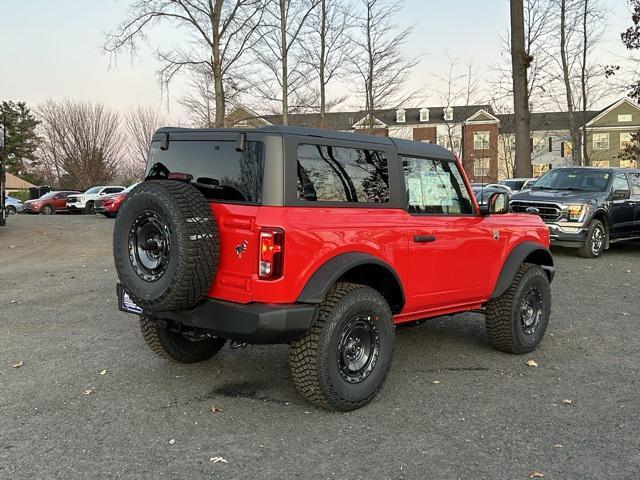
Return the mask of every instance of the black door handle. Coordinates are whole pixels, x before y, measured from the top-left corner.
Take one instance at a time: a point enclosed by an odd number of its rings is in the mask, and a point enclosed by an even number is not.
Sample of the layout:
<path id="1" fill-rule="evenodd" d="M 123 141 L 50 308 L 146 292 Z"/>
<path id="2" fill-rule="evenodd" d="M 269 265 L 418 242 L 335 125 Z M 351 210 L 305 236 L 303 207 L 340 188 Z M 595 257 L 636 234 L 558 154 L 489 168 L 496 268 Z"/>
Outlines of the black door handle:
<path id="1" fill-rule="evenodd" d="M 421 243 L 425 243 L 434 242 L 436 239 L 436 237 L 432 235 L 418 235 L 413 237 L 414 242 Z"/>

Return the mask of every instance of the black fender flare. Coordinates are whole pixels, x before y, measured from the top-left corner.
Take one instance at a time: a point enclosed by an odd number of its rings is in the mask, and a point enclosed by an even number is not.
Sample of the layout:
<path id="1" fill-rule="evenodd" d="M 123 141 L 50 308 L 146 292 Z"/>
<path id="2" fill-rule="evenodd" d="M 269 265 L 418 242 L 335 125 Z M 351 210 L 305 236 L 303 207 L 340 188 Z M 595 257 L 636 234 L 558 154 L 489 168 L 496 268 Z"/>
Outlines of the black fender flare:
<path id="1" fill-rule="evenodd" d="M 543 268 L 547 274 L 550 282 L 554 279 L 555 269 L 552 255 L 549 249 L 530 241 L 526 241 L 513 248 L 507 257 L 503 265 L 495 285 L 491 298 L 496 298 L 503 294 L 511 285 L 521 264 L 527 262 L 537 264 Z"/>
<path id="2" fill-rule="evenodd" d="M 318 304 L 322 302 L 326 296 L 330 288 L 346 273 L 356 267 L 367 265 L 372 265 L 384 268 L 387 272 L 393 276 L 399 288 L 401 297 L 401 304 L 404 305 L 405 299 L 403 285 L 397 272 L 386 262 L 376 257 L 366 253 L 360 252 L 351 252 L 338 255 L 328 260 L 312 274 L 297 299 L 297 302 L 305 303 Z"/>

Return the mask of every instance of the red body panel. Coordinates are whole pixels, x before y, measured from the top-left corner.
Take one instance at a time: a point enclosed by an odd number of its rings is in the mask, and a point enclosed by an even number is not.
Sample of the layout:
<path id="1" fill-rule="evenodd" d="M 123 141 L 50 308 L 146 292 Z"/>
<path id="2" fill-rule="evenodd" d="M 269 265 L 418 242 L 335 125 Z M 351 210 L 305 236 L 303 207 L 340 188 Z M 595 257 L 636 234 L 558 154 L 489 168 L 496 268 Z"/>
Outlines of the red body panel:
<path id="1" fill-rule="evenodd" d="M 106 195 L 103 197 L 98 199 L 95 204 L 96 208 L 101 208 L 100 212 L 113 213 L 117 213 L 119 209 L 122 202 L 127 194 L 117 193 L 115 194 Z"/>
<path id="2" fill-rule="evenodd" d="M 406 301 L 403 309 L 395 318 L 396 323 L 481 307 L 490 298 L 505 259 L 516 245 L 525 241 L 531 241 L 549 248 L 549 232 L 539 217 L 531 215 L 412 215 L 401 209 L 290 207 L 263 207 L 217 203 L 211 203 L 220 233 L 220 255 L 217 276 L 209 292 L 210 297 L 238 303 L 294 303 L 309 279 L 329 259 L 346 252 L 363 252 L 378 258 L 394 268 L 402 284 Z M 284 229 L 284 274 L 276 280 L 259 280 L 258 275 L 258 243 L 260 227 L 278 227 Z M 432 235 L 437 239 L 430 243 L 417 243 L 412 240 L 417 235 Z"/>

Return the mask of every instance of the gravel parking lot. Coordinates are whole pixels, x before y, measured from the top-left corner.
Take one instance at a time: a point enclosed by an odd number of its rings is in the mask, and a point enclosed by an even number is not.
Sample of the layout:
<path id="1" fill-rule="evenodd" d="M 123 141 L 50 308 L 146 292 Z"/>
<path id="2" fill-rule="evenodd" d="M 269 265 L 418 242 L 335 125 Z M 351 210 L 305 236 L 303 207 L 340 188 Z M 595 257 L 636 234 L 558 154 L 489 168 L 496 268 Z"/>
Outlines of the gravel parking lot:
<path id="1" fill-rule="evenodd" d="M 75 478 L 188 479 L 211 478 L 340 478 L 527 479 L 537 471 L 547 479 L 637 479 L 640 471 L 640 243 L 616 244 L 600 260 L 577 259 L 570 250 L 555 250 L 558 273 L 553 286 L 554 302 L 550 327 L 540 349 L 524 358 L 496 352 L 488 344 L 481 314 L 465 314 L 431 320 L 418 327 L 399 329 L 393 365 L 383 392 L 367 407 L 348 414 L 332 414 L 315 409 L 297 394 L 289 375 L 287 346 L 251 346 L 234 350 L 227 347 L 214 360 L 190 366 L 172 364 L 153 355 L 142 342 L 136 317 L 117 311 L 111 241 L 113 221 L 97 216 L 11 216 L 8 227 L 0 230 L 0 479 Z M 539 366 L 526 366 L 532 358 Z"/>

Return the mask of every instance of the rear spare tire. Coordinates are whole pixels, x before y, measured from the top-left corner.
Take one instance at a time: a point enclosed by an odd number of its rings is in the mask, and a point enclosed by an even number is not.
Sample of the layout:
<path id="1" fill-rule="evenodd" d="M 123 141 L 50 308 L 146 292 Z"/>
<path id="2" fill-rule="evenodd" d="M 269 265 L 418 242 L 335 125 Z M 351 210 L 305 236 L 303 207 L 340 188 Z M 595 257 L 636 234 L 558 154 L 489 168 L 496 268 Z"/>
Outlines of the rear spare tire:
<path id="1" fill-rule="evenodd" d="M 208 291 L 214 279 L 218 261 L 219 247 L 217 226 L 207 200 L 196 188 L 183 182 L 168 180 L 150 180 L 142 183 L 130 191 L 120 208 L 114 227 L 113 248 L 116 269 L 123 287 L 133 301 L 146 311 L 157 312 L 187 309 L 199 303 Z"/>

